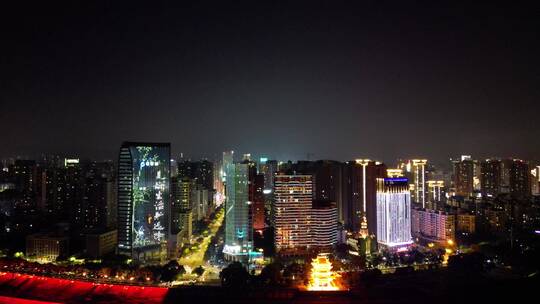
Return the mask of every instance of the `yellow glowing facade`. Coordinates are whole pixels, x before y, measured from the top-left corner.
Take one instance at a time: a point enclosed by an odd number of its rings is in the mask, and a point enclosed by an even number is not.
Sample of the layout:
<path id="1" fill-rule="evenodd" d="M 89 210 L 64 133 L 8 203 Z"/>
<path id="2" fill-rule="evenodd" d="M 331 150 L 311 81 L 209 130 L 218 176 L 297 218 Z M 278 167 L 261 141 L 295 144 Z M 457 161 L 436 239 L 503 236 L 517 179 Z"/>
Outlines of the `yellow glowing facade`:
<path id="1" fill-rule="evenodd" d="M 334 281 L 339 275 L 332 270 L 332 266 L 326 255 L 320 253 L 316 258 L 312 260 L 312 269 L 310 281 L 310 285 L 308 286 L 308 290 L 317 291 L 326 291 L 339 290 Z"/>
<path id="2" fill-rule="evenodd" d="M 413 193 L 414 201 L 422 204 L 422 208 L 425 208 L 426 196 L 425 198 L 426 190 L 425 192 L 426 180 L 426 175 L 425 168 L 427 164 L 427 159 L 413 159 L 412 162 L 413 180 L 415 188 Z"/>
<path id="3" fill-rule="evenodd" d="M 441 201 L 441 194 L 442 190 L 444 187 L 444 181 L 438 180 L 429 180 L 428 182 L 427 180 L 428 190 L 428 196 L 429 200 L 433 202 L 437 202 Z"/>

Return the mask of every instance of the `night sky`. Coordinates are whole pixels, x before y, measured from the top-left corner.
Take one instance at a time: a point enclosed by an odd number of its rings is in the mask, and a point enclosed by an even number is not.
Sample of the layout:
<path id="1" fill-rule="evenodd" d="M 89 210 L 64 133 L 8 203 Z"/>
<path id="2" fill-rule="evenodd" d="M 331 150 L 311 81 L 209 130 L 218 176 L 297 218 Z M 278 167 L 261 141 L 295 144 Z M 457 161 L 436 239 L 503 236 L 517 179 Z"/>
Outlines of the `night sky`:
<path id="1" fill-rule="evenodd" d="M 71 1 L 58 4 L 25 2 L 16 7 L 3 6 L 0 10 L 2 42 L 0 48 L 0 157 L 57 153 L 115 159 L 122 140 L 172 142 L 174 155 L 184 152 L 189 158 L 212 157 L 227 149 L 282 159 L 305 159 L 308 152 L 313 158 L 342 160 L 364 157 L 392 162 L 399 157 L 424 157 L 439 161 L 460 155 L 540 158 L 540 11 L 538 7 L 517 6 L 495 6 L 491 1 L 478 5 L 418 3 L 399 4 L 368 0 L 355 7 L 330 1 L 324 5 L 307 2 L 262 4 L 259 0 L 241 4 L 236 1 L 219 6 L 213 3 L 187 5 L 183 7 L 157 6 L 150 0 L 144 5 L 131 2 L 99 1 Z"/>

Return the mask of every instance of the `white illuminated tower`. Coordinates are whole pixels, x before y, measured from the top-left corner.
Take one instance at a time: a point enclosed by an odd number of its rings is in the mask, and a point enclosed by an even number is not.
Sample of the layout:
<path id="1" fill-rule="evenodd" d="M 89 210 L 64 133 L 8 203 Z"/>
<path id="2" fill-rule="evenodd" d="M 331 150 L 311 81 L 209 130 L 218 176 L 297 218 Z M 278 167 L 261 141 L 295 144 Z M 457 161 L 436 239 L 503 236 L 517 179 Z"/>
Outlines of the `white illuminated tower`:
<path id="1" fill-rule="evenodd" d="M 407 178 L 400 177 L 398 178 L 377 178 L 377 239 L 379 244 L 389 247 L 395 247 L 407 245 L 412 243 L 411 232 L 411 204 Z"/>
<path id="2" fill-rule="evenodd" d="M 422 208 L 425 208 L 426 196 L 426 174 L 425 167 L 427 163 L 427 159 L 412 159 L 412 166 L 414 186 L 414 202 L 422 204 Z"/>

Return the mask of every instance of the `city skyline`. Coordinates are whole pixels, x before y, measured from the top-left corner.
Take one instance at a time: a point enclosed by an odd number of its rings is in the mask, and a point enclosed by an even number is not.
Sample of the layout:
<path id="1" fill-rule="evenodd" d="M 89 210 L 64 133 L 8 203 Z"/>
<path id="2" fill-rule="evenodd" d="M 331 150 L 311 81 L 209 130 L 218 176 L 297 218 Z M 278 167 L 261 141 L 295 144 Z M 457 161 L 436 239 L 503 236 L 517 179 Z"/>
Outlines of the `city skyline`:
<path id="1" fill-rule="evenodd" d="M 0 101 L 0 303 L 335 303 L 442 303 L 527 302 L 536 295 L 540 270 L 540 103 L 540 6 L 517 3 L 436 1 L 290 1 L 210 2 L 66 1 L 4 2 L 1 10 Z"/>
<path id="2" fill-rule="evenodd" d="M 249 155 L 258 162 L 263 159 L 281 162 L 316 161 L 326 161 L 353 162 L 359 159 L 358 157 L 366 157 L 362 154 L 355 157 L 341 159 L 329 157 L 330 158 L 319 158 L 314 153 L 298 154 L 298 158 L 280 157 L 271 157 L 274 155 L 267 153 L 260 153 L 260 154 L 238 152 L 238 150 L 226 150 L 202 156 L 187 155 L 182 152 L 176 153 L 173 145 L 171 145 L 171 161 L 202 161 L 219 162 L 222 157 L 222 153 L 229 151 L 235 151 L 235 156 L 234 161 L 242 161 L 242 155 Z M 58 161 L 62 162 L 67 159 L 78 159 L 82 161 L 93 162 L 118 162 L 117 150 L 111 157 L 92 157 L 87 155 L 64 152 L 58 152 L 52 153 L 44 152 L 32 154 L 17 154 L 0 156 L 0 160 L 9 163 L 14 160 L 29 160 L 44 161 L 53 157 Z M 486 153 L 478 155 L 473 155 L 465 153 L 457 155 L 446 155 L 439 158 L 427 158 L 432 166 L 446 170 L 451 170 L 455 161 L 459 161 L 463 157 L 473 157 L 470 159 L 479 161 L 499 159 L 497 160 L 522 160 L 531 164 L 540 163 L 540 157 L 530 158 L 522 158 L 515 155 L 502 156 L 493 154 Z M 399 167 L 404 160 L 412 160 L 416 157 L 406 157 L 402 155 L 387 160 L 380 157 L 375 156 L 371 158 L 372 161 L 382 163 L 391 167 Z M 118 143 L 127 142 L 144 142 L 142 141 L 129 141 L 125 140 Z"/>

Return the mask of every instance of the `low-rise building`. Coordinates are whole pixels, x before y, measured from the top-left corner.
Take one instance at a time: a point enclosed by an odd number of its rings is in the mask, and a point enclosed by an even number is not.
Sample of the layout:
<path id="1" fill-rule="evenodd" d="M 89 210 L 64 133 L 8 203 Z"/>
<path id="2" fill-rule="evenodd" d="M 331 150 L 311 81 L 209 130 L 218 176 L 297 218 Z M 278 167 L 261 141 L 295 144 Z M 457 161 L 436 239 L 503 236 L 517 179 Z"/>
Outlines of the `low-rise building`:
<path id="1" fill-rule="evenodd" d="M 86 252 L 89 257 L 96 258 L 100 258 L 106 254 L 115 252 L 118 241 L 117 234 L 117 230 L 111 230 L 106 232 L 86 234 Z"/>
<path id="2" fill-rule="evenodd" d="M 32 259 L 37 260 L 41 262 L 51 262 L 55 261 L 59 257 L 67 257 L 69 253 L 69 238 L 65 236 L 49 234 L 43 234 L 39 233 L 27 236 L 26 241 L 26 256 Z"/>

